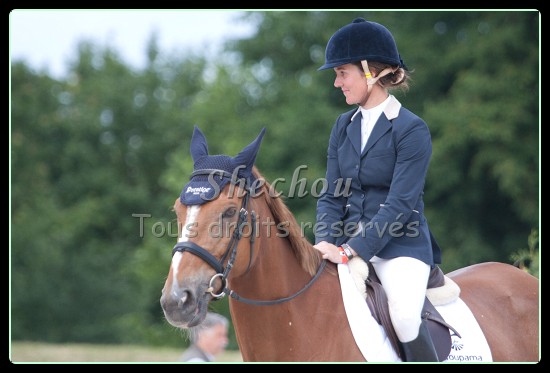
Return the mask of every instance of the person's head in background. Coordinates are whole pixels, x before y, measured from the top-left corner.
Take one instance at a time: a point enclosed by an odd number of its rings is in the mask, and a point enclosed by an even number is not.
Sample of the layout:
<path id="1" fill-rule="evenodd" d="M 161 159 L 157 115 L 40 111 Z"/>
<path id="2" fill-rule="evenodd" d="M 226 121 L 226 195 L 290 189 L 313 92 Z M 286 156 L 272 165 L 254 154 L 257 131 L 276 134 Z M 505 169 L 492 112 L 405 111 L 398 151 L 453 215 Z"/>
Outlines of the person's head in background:
<path id="1" fill-rule="evenodd" d="M 228 342 L 228 319 L 222 315 L 214 313 L 208 312 L 205 318 L 201 324 L 189 330 L 190 334 L 189 336 L 191 343 L 198 347 L 204 352 L 212 357 L 212 358 L 224 351 L 225 348 Z"/>

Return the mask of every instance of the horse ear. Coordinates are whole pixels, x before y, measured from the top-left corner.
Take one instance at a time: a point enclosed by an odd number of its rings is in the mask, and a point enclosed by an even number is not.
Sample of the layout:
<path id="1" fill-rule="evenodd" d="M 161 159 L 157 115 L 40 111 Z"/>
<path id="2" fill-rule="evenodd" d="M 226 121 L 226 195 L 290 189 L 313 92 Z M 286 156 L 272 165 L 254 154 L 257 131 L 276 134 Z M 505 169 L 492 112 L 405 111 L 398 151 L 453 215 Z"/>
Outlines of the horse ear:
<path id="1" fill-rule="evenodd" d="M 261 142 L 266 130 L 267 129 L 263 128 L 260 133 L 254 141 L 247 146 L 237 155 L 233 159 L 236 165 L 242 165 L 246 166 L 244 170 L 248 175 L 251 171 L 255 161 L 257 153 L 259 149 Z"/>
<path id="2" fill-rule="evenodd" d="M 194 131 L 192 136 L 190 148 L 190 152 L 194 162 L 196 162 L 200 158 L 208 154 L 208 147 L 206 139 L 204 135 L 196 125 L 194 127 Z"/>

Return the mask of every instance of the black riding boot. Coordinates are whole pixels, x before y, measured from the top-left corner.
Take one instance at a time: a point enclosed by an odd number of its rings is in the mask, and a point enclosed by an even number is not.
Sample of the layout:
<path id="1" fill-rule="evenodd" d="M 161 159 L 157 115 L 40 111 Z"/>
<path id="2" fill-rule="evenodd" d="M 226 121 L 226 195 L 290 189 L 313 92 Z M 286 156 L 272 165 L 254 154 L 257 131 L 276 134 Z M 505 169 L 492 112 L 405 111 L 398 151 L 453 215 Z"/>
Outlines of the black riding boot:
<path id="1" fill-rule="evenodd" d="M 426 324 L 426 321 L 423 319 L 419 329 L 419 333 L 416 339 L 412 341 L 404 343 L 401 343 L 405 359 L 404 361 L 411 362 L 438 362 L 438 357 Z"/>

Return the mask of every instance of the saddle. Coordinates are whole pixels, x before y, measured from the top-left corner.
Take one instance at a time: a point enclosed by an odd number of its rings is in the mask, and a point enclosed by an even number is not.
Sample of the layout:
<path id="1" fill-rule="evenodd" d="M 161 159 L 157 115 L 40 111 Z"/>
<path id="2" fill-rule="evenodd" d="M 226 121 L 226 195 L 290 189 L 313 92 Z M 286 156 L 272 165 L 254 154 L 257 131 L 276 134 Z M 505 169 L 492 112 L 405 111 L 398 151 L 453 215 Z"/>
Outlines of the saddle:
<path id="1" fill-rule="evenodd" d="M 365 282 L 367 295 L 366 300 L 373 317 L 383 328 L 397 354 L 403 359 L 403 354 L 400 347 L 400 343 L 395 332 L 390 318 L 387 297 L 379 279 L 371 263 L 367 261 L 368 269 L 368 276 Z M 451 348 L 451 331 L 460 337 L 460 334 L 450 325 L 446 322 L 429 299 L 426 296 L 422 312 L 422 319 L 426 321 L 439 361 L 445 360 L 449 355 Z M 427 289 L 432 289 L 440 287 L 445 284 L 445 277 L 440 268 L 436 266 L 431 271 L 428 283 Z"/>

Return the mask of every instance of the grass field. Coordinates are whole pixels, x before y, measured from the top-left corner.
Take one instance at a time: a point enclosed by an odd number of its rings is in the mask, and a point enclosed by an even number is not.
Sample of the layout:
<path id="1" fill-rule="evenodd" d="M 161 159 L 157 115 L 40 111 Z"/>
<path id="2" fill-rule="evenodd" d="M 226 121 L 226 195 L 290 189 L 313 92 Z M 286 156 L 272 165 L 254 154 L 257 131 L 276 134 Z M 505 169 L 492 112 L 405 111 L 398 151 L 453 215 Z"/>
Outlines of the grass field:
<path id="1" fill-rule="evenodd" d="M 179 357 L 183 353 L 183 349 L 159 347 L 152 347 L 125 345 L 105 345 L 83 344 L 55 344 L 28 342 L 12 342 L 10 346 L 10 361 L 14 363 L 59 362 L 138 362 L 145 363 L 149 362 L 153 363 L 164 362 L 178 362 Z M 237 351 L 226 351 L 216 358 L 218 362 L 242 362 L 241 354 Z"/>

